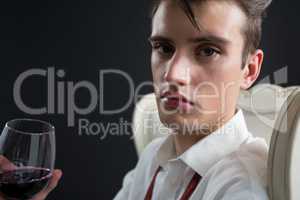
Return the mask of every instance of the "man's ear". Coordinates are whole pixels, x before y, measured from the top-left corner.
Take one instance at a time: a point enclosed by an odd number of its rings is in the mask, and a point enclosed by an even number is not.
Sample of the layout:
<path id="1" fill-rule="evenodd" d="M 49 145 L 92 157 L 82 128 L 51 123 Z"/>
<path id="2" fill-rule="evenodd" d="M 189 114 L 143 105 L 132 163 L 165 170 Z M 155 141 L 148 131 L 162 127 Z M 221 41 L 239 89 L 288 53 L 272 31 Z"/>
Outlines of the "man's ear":
<path id="1" fill-rule="evenodd" d="M 264 54 L 262 50 L 261 49 L 257 49 L 255 52 L 249 55 L 245 67 L 244 65 L 244 69 L 242 71 L 242 80 L 240 88 L 245 90 L 251 87 L 254 83 L 258 77 L 260 73 L 262 64 L 263 62 Z"/>

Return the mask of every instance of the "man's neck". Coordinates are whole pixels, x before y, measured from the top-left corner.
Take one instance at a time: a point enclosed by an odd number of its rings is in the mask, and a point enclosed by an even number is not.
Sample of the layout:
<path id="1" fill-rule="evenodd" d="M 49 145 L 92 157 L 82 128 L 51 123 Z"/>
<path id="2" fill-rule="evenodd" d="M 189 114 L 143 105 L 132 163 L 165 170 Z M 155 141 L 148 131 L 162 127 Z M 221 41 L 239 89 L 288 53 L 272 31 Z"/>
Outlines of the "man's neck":
<path id="1" fill-rule="evenodd" d="M 207 135 L 198 135 L 197 137 L 192 135 L 187 135 L 175 134 L 174 137 L 174 143 L 177 157 L 178 156 L 179 156 L 183 153 L 193 145 L 205 137 Z"/>
<path id="2" fill-rule="evenodd" d="M 218 120 L 218 124 L 217 122 L 213 127 L 208 128 L 210 129 L 203 130 L 199 131 L 202 133 L 187 134 L 183 134 L 179 133 L 174 134 L 174 143 L 177 157 L 178 156 L 179 156 L 192 146 L 199 141 L 203 139 L 210 134 L 222 126 L 226 123 L 235 115 L 235 110 L 234 112 L 226 116 L 224 116 L 223 115 L 222 120 Z"/>

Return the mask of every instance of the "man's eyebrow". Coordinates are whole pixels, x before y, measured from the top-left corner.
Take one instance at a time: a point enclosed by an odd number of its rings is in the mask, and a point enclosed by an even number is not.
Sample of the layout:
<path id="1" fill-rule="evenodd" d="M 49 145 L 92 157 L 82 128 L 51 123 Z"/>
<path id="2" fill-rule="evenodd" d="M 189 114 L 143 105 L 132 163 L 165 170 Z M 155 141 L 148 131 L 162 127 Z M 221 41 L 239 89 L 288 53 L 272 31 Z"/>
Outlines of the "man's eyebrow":
<path id="1" fill-rule="evenodd" d="M 193 38 L 187 40 L 192 43 L 209 42 L 214 42 L 216 43 L 225 45 L 230 43 L 232 42 L 228 40 L 228 39 L 221 37 L 213 35 L 206 35 L 204 36 Z"/>
<path id="2" fill-rule="evenodd" d="M 157 35 L 158 36 L 151 36 L 148 38 L 149 42 L 154 42 L 159 41 L 172 43 L 172 40 L 166 37 Z"/>
<path id="3" fill-rule="evenodd" d="M 220 44 L 226 45 L 230 43 L 231 43 L 228 39 L 221 37 L 213 35 L 204 35 L 206 36 L 202 36 L 188 39 L 188 42 L 195 43 L 208 42 L 212 42 Z M 161 41 L 164 42 L 172 43 L 172 40 L 166 37 L 158 35 L 154 36 L 151 36 L 147 39 L 151 42 Z"/>

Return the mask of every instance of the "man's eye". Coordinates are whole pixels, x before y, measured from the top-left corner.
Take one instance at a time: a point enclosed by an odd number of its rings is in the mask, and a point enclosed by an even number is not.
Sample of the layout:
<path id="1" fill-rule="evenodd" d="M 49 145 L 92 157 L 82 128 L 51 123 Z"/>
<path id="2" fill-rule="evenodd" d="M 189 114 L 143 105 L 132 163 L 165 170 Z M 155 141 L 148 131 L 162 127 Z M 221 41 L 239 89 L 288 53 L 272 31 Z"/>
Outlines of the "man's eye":
<path id="1" fill-rule="evenodd" d="M 210 47 L 207 47 L 205 48 L 200 49 L 200 50 L 198 54 L 201 56 L 205 57 L 209 57 L 215 55 L 217 53 L 218 53 L 220 52 L 215 49 Z"/>
<path id="2" fill-rule="evenodd" d="M 153 45 L 153 49 L 158 51 L 159 53 L 164 54 L 172 54 L 174 51 L 174 47 L 168 44 L 160 43 L 155 44 Z"/>

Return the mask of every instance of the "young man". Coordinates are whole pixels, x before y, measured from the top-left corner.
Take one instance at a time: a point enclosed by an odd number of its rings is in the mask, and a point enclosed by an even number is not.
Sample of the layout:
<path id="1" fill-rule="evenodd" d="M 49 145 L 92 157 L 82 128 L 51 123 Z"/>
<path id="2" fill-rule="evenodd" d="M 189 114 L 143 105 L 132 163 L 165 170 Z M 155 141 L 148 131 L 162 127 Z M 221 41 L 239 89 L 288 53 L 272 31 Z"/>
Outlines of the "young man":
<path id="1" fill-rule="evenodd" d="M 236 107 L 240 89 L 248 89 L 255 81 L 259 75 L 263 59 L 263 51 L 258 48 L 260 42 L 262 17 L 271 0 L 157 0 L 153 2 L 152 29 L 150 40 L 152 47 L 152 56 L 151 60 L 157 105 L 161 121 L 172 130 L 172 134 L 155 140 L 144 150 L 135 168 L 125 176 L 122 189 L 116 195 L 115 200 L 165 199 L 222 200 L 257 200 L 268 199 L 266 188 L 266 175 L 267 145 L 263 139 L 255 138 L 248 132 L 242 111 Z"/>

